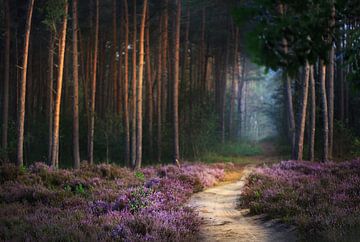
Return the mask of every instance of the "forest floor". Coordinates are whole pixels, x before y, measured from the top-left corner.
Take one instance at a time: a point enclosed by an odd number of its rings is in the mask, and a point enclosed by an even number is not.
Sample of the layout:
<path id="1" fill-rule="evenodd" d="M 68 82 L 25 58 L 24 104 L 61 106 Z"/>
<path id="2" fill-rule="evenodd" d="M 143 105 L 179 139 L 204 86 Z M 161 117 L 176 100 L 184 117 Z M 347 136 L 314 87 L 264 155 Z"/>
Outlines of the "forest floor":
<path id="1" fill-rule="evenodd" d="M 249 210 L 245 209 L 241 210 L 237 208 L 237 202 L 248 175 L 257 165 L 265 163 L 273 163 L 282 159 L 277 155 L 276 150 L 272 144 L 268 143 L 262 143 L 263 154 L 246 158 L 247 164 L 241 166 L 235 171 L 226 174 L 225 181 L 217 186 L 207 189 L 199 193 L 194 194 L 190 200 L 189 205 L 195 208 L 204 222 L 202 226 L 199 241 L 247 241 L 251 242 L 280 241 L 296 241 L 296 236 L 292 228 L 287 227 L 280 224 L 275 221 L 265 221 L 263 216 L 249 216 Z"/>

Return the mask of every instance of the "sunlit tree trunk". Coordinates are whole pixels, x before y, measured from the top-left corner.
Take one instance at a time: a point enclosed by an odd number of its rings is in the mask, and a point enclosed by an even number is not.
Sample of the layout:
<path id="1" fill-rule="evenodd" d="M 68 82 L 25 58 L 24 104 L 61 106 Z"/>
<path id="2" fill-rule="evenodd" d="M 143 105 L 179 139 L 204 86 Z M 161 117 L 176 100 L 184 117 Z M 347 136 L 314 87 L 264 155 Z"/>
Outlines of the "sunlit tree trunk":
<path id="1" fill-rule="evenodd" d="M 328 106 L 327 102 L 326 83 L 326 66 L 322 60 L 320 60 L 319 68 L 320 68 L 320 78 L 321 93 L 323 120 L 323 160 L 324 162 L 328 161 L 328 146 L 329 140 L 328 119 Z"/>
<path id="2" fill-rule="evenodd" d="M 177 0 L 176 26 L 175 31 L 175 51 L 174 72 L 173 95 L 173 111 L 174 137 L 174 163 L 179 166 L 180 166 L 180 162 L 179 141 L 179 106 L 178 102 L 179 96 L 179 79 L 180 69 L 179 71 L 180 65 L 180 39 L 181 17 L 181 0 Z"/>
<path id="3" fill-rule="evenodd" d="M 316 94 L 314 72 L 314 67 L 313 64 L 310 68 L 310 95 L 311 99 L 310 116 L 310 128 L 309 147 L 309 159 L 310 161 L 314 161 L 315 157 L 315 151 L 314 149 L 315 145 L 315 141 L 316 121 Z"/>
<path id="4" fill-rule="evenodd" d="M 64 66 L 65 54 L 66 42 L 67 24 L 68 4 L 66 1 L 65 5 L 63 21 L 60 34 L 59 41 L 58 65 L 57 81 L 56 92 L 56 96 L 54 105 L 53 132 L 52 158 L 51 163 L 52 167 L 57 168 L 59 167 L 59 137 L 60 115 L 61 102 L 62 88 L 63 80 Z"/>
<path id="5" fill-rule="evenodd" d="M 132 166 L 135 167 L 137 146 L 136 123 L 136 114 L 137 112 L 136 107 L 137 95 L 136 91 L 137 79 L 137 29 L 137 21 L 136 0 L 133 0 L 133 31 L 132 56 L 133 72 L 131 90 L 132 90 L 131 109 L 131 113 L 132 115 L 131 120 L 132 126 L 131 147 L 132 152 L 131 154 Z"/>
<path id="6" fill-rule="evenodd" d="M 73 154 L 75 169 L 80 169 L 80 161 L 79 140 L 79 76 L 78 71 L 79 67 L 78 54 L 78 17 L 77 10 L 78 0 L 73 0 L 73 57 Z"/>
<path id="7" fill-rule="evenodd" d="M 9 0 L 5 0 L 4 2 L 5 8 L 4 7 L 5 19 L 5 34 L 4 57 L 4 73 L 3 98 L 2 129 L 2 149 L 6 151 L 7 154 L 8 141 L 8 137 L 9 103 L 9 85 L 10 77 L 9 79 L 10 69 L 10 62 L 11 34 L 11 30 L 10 7 L 10 2 Z"/>
<path id="8" fill-rule="evenodd" d="M 130 131 L 129 110 L 129 47 L 129 27 L 128 6 L 128 1 L 124 0 L 124 7 L 125 31 L 124 35 L 125 39 L 124 62 L 124 116 L 125 138 L 125 160 L 128 166 L 130 166 L 131 165 L 130 160 Z"/>
<path id="9" fill-rule="evenodd" d="M 304 73 L 304 78 L 302 84 L 302 98 L 300 108 L 298 123 L 297 127 L 296 144 L 296 160 L 302 160 L 303 158 L 303 152 L 304 138 L 307 108 L 309 83 L 309 77 L 310 67 L 308 61 L 306 61 Z"/>
<path id="10" fill-rule="evenodd" d="M 143 137 L 142 130 L 143 119 L 142 106 L 143 89 L 144 59 L 145 53 L 144 48 L 145 32 L 145 28 L 147 16 L 147 0 L 143 0 L 143 9 L 141 19 L 139 42 L 139 73 L 137 89 L 137 134 L 136 165 L 136 169 L 140 169 L 141 168 L 142 158 L 142 135 Z"/>
<path id="11" fill-rule="evenodd" d="M 27 14 L 25 30 L 24 43 L 23 56 L 23 60 L 21 73 L 20 88 L 19 94 L 20 98 L 19 97 L 18 120 L 18 127 L 17 134 L 18 138 L 17 147 L 17 165 L 22 167 L 23 163 L 23 157 L 24 135 L 24 129 L 25 111 L 26 89 L 27 70 L 28 64 L 28 56 L 30 37 L 32 18 L 34 4 L 34 0 L 29 0 Z"/>
<path id="12" fill-rule="evenodd" d="M 95 23 L 94 44 L 93 63 L 92 73 L 91 88 L 90 109 L 90 122 L 88 134 L 89 138 L 88 156 L 88 160 L 90 164 L 94 164 L 94 142 L 95 110 L 96 89 L 97 69 L 98 52 L 99 44 L 99 0 L 96 0 L 96 10 Z"/>

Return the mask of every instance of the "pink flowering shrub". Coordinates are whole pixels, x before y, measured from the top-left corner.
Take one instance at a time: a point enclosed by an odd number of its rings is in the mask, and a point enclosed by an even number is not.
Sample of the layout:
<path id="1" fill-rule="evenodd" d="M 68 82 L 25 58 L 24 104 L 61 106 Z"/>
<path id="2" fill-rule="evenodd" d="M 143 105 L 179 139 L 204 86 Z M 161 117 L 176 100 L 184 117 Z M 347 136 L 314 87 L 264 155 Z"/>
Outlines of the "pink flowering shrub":
<path id="1" fill-rule="evenodd" d="M 327 236 L 326 239 L 334 238 L 330 231 L 337 231 L 334 233 L 341 237 L 342 235 L 339 231 L 346 231 L 360 225 L 360 160 L 338 163 L 315 163 L 295 161 L 285 161 L 270 167 L 258 168 L 248 179 L 247 183 L 239 201 L 240 207 L 245 208 L 250 208 L 251 214 L 266 214 L 271 218 L 279 218 L 284 222 L 296 225 L 301 232 L 312 235 Z"/>
<path id="2" fill-rule="evenodd" d="M 197 164 L 186 164 L 180 168 L 171 165 L 154 167 L 148 167 L 136 172 L 128 169 L 106 164 L 91 166 L 84 165 L 78 170 L 55 170 L 42 163 L 36 163 L 28 168 L 19 170 L 14 166 L 8 165 L 0 167 L 0 232 L 0 241 L 150 241 L 186 241 L 193 240 L 197 235 L 201 221 L 196 213 L 185 204 L 192 193 L 213 185 L 224 178 L 224 171 L 222 167 Z"/>

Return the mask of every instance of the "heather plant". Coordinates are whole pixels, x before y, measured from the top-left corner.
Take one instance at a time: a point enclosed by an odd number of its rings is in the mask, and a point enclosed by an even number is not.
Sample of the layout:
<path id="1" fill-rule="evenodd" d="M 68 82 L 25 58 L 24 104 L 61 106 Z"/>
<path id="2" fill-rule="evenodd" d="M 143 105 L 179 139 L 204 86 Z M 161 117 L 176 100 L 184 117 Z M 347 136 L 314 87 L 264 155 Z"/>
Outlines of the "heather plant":
<path id="1" fill-rule="evenodd" d="M 277 218 L 287 223 L 296 225 L 300 231 L 312 236 L 316 235 L 330 240 L 337 239 L 360 225 L 360 190 L 359 186 L 360 182 L 360 160 L 355 160 L 347 162 L 337 163 L 330 162 L 328 163 L 317 163 L 294 161 L 287 161 L 268 167 L 259 168 L 249 177 L 245 188 L 239 201 L 240 207 L 249 207 L 252 214 L 266 214 L 270 218 Z M 335 230 L 338 236 L 334 237 Z"/>
<path id="2" fill-rule="evenodd" d="M 55 170 L 42 163 L 35 163 L 25 170 L 20 170 L 11 165 L 0 166 L 1 179 L 0 196 L 0 240 L 11 241 L 107 241 L 115 240 L 126 241 L 186 241 L 193 240 L 197 234 L 201 222 L 196 212 L 184 205 L 192 193 L 213 185 L 224 177 L 224 170 L 232 166 L 221 165 L 184 164 L 181 168 L 170 165 L 166 166 L 148 167 L 136 172 L 113 165 L 105 164 L 90 166 L 85 164 L 78 170 Z"/>

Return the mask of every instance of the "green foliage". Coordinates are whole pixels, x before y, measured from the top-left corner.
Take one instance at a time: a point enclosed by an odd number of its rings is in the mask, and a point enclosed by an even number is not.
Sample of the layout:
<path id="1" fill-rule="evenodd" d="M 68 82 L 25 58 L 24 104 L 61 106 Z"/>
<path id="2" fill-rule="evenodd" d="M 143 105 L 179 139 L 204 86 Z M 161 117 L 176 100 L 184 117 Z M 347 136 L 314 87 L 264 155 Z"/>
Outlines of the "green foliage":
<path id="1" fill-rule="evenodd" d="M 144 173 L 143 173 L 140 171 L 136 171 L 135 173 L 135 177 L 142 181 L 146 180 L 145 179 L 145 177 Z"/>
<path id="2" fill-rule="evenodd" d="M 211 163 L 222 162 L 245 163 L 249 163 L 249 159 L 246 157 L 254 156 L 262 154 L 262 148 L 257 144 L 249 142 L 248 143 L 242 142 L 240 143 L 230 143 L 214 147 L 210 150 L 203 152 L 197 159 L 202 160 L 200 161 Z"/>
<path id="3" fill-rule="evenodd" d="M 75 193 L 81 195 L 85 195 L 86 193 L 85 189 L 82 184 L 77 184 L 75 187 Z"/>
<path id="4" fill-rule="evenodd" d="M 44 10 L 45 12 L 45 19 L 43 20 L 43 24 L 45 24 L 51 31 L 56 32 L 57 30 L 57 24 L 65 14 L 64 9 L 66 1 L 64 0 L 52 0 L 46 2 Z"/>
<path id="5" fill-rule="evenodd" d="M 294 76 L 297 72 L 299 67 L 304 65 L 306 59 L 313 63 L 320 57 L 325 60 L 327 51 L 330 47 L 328 37 L 330 33 L 329 23 L 333 1 L 329 0 L 285 1 L 281 2 L 287 7 L 285 13 L 281 16 L 278 10 L 278 1 L 270 0 L 253 0 L 244 4 L 233 12 L 233 14 L 240 24 L 251 24 L 251 30 L 247 32 L 246 37 L 247 48 L 253 60 L 257 63 L 268 67 L 274 70 L 281 68 L 285 69 L 288 73 Z M 283 38 L 287 40 L 288 46 L 288 53 L 285 53 L 282 42 Z"/>

